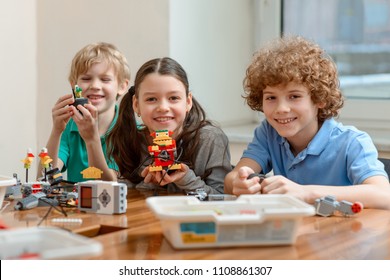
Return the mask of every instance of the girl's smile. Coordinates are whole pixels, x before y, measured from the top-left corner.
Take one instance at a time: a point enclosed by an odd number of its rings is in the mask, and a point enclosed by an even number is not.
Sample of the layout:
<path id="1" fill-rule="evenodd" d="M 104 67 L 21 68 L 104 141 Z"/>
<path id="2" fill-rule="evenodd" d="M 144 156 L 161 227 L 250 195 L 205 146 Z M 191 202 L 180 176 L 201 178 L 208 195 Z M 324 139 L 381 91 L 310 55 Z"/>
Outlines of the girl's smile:
<path id="1" fill-rule="evenodd" d="M 161 75 L 157 73 L 153 73 L 147 75 L 141 83 L 139 89 L 138 96 L 133 96 L 133 109 L 142 119 L 143 123 L 149 130 L 151 132 L 158 130 L 169 130 L 177 134 L 181 131 L 187 112 L 191 109 L 192 103 L 192 96 L 189 92 L 187 97 L 187 95 L 185 87 L 181 81 L 172 76 L 166 75 Z"/>

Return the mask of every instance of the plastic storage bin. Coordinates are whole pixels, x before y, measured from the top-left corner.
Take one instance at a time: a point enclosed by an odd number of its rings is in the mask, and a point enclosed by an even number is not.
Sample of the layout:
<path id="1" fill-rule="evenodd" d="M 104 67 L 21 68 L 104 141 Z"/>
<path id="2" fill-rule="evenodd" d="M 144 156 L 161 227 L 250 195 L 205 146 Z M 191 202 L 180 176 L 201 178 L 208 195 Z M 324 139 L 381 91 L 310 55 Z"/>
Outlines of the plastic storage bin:
<path id="1" fill-rule="evenodd" d="M 189 248 L 235 246 L 270 245 L 281 245 L 294 244 L 296 237 L 298 224 L 302 217 L 315 215 L 314 207 L 288 195 L 241 195 L 236 201 L 217 201 L 213 202 L 201 201 L 194 197 L 182 196 L 150 197 L 145 200 L 148 206 L 160 220 L 164 236 L 175 248 Z"/>
<path id="2" fill-rule="evenodd" d="M 15 183 L 17 183 L 15 178 L 8 177 L 6 176 L 0 175 L 0 212 L 3 205 L 3 203 L 6 192 L 7 187 L 12 186 L 17 184 Z"/>
<path id="3" fill-rule="evenodd" d="M 62 229 L 53 227 L 34 227 L 32 228 L 20 228 L 0 231 L 0 259 L 78 259 L 101 254 L 102 250 L 102 246 L 99 242 L 77 234 L 72 233 Z"/>

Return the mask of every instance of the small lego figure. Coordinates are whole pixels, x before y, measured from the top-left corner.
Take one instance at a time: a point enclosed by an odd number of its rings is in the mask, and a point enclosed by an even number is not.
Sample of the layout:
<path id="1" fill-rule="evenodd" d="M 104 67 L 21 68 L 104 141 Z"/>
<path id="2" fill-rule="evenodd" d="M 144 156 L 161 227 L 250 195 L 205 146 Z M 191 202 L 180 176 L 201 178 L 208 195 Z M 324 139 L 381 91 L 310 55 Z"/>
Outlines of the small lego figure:
<path id="1" fill-rule="evenodd" d="M 47 177 L 48 180 L 51 185 L 55 185 L 60 183 L 65 180 L 63 180 L 63 176 L 61 172 L 60 172 L 58 168 L 54 168 L 46 172 Z"/>
<path id="2" fill-rule="evenodd" d="M 362 203 L 358 202 L 352 203 L 344 200 L 340 202 L 339 202 L 332 196 L 326 196 L 322 198 L 320 198 L 315 200 L 314 206 L 316 211 L 316 214 L 322 216 L 327 217 L 332 215 L 337 211 L 344 215 L 344 216 L 348 216 L 353 215 L 360 212 L 363 208 L 363 207 Z"/>
<path id="3" fill-rule="evenodd" d="M 153 138 L 153 143 L 157 145 L 148 146 L 149 154 L 154 157 L 154 164 L 148 167 L 150 172 L 166 170 L 176 170 L 181 168 L 181 164 L 175 163 L 176 149 L 176 141 L 171 138 L 172 132 L 167 130 L 158 130 L 150 134 Z"/>
<path id="4" fill-rule="evenodd" d="M 50 164 L 52 161 L 52 160 L 48 154 L 47 148 L 45 147 L 43 147 L 40 152 L 39 156 L 41 160 L 41 165 L 44 170 L 44 177 L 43 181 L 46 181 L 47 177 L 47 170 L 50 166 Z"/>
<path id="5" fill-rule="evenodd" d="M 77 98 L 82 98 L 82 89 L 77 85 L 75 85 L 74 90 L 74 97 Z"/>
<path id="6" fill-rule="evenodd" d="M 26 158 L 21 161 L 24 163 L 24 167 L 26 170 L 26 182 L 28 182 L 28 170 L 31 166 L 31 162 L 32 163 L 35 156 L 33 154 L 31 148 L 28 148 L 27 150 L 27 154 Z"/>
<path id="7" fill-rule="evenodd" d="M 89 167 L 80 172 L 83 176 L 84 179 L 101 179 L 103 172 L 103 171 L 95 167 Z"/>
<path id="8" fill-rule="evenodd" d="M 52 161 L 52 160 L 48 154 L 47 148 L 45 147 L 43 147 L 40 152 L 39 156 L 41 160 L 41 165 L 45 168 L 49 168 L 49 166 Z"/>
<path id="9" fill-rule="evenodd" d="M 75 84 L 74 89 L 72 89 L 74 98 L 75 98 L 75 102 L 72 105 L 76 107 L 76 109 L 78 105 L 84 105 L 88 103 L 88 99 L 82 97 L 82 90 L 77 84 L 76 86 Z"/>

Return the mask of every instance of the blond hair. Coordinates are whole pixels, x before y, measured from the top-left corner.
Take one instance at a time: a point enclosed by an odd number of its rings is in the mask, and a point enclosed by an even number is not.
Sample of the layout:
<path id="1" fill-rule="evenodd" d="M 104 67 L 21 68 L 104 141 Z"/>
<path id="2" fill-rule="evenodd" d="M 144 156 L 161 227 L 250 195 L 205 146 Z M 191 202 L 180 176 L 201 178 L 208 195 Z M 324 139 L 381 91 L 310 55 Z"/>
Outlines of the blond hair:
<path id="1" fill-rule="evenodd" d="M 130 80 L 130 71 L 127 60 L 123 54 L 112 44 L 103 42 L 98 43 L 90 44 L 84 47 L 79 51 L 77 53 L 73 59 L 71 65 L 71 67 L 68 79 L 71 84 L 77 84 L 77 80 L 79 76 L 87 72 L 93 64 L 97 63 L 106 62 L 111 66 L 113 66 L 115 70 L 119 84 L 123 83 L 127 80 Z"/>

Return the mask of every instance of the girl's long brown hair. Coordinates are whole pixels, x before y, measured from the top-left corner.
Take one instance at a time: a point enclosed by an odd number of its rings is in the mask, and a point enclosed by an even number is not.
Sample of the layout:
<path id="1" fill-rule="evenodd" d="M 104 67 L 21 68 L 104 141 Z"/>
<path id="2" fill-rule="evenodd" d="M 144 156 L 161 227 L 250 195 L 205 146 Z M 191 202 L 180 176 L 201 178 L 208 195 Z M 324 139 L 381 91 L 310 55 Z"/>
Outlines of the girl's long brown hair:
<path id="1" fill-rule="evenodd" d="M 147 147 L 150 139 L 148 127 L 137 127 L 135 113 L 132 104 L 133 96 L 138 99 L 138 91 L 140 85 L 147 75 L 154 73 L 171 76 L 182 82 L 185 87 L 187 98 L 189 93 L 189 85 L 187 75 L 179 63 L 169 57 L 164 57 L 151 60 L 142 65 L 136 75 L 134 84 L 123 98 L 120 105 L 118 119 L 116 124 L 110 133 L 107 138 L 107 144 L 109 156 L 113 158 L 119 167 L 120 178 L 126 179 L 134 183 L 140 183 L 143 179 L 139 174 L 139 168 L 145 161 L 144 157 L 148 154 Z M 200 129 L 206 125 L 211 125 L 210 121 L 206 119 L 206 115 L 204 110 L 194 97 L 192 99 L 193 104 L 191 109 L 186 115 L 181 132 L 175 139 L 178 147 L 178 152 L 181 153 L 180 162 L 184 162 L 192 169 L 194 166 L 200 140 Z"/>

